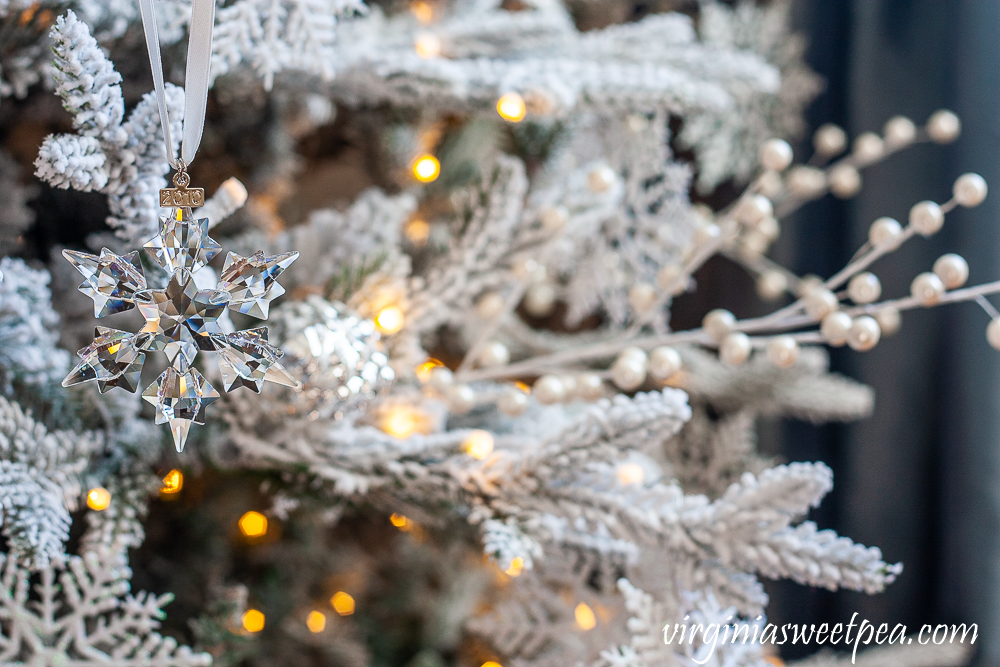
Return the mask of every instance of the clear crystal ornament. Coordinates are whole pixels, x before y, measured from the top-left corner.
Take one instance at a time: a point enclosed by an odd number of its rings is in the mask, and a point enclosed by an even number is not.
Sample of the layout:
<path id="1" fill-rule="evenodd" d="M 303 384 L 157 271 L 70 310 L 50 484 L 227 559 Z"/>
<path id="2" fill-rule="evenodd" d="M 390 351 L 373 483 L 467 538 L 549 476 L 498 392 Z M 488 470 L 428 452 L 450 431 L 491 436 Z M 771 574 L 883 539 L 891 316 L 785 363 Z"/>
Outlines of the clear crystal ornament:
<path id="1" fill-rule="evenodd" d="M 392 383 L 395 375 L 381 344 L 380 336 L 373 322 L 350 313 L 344 304 L 328 301 L 314 295 L 305 300 L 286 304 L 277 311 L 274 319 L 276 338 L 282 341 L 286 364 L 303 386 L 299 396 L 306 402 L 305 408 L 324 417 L 338 417 L 370 400 Z"/>
<path id="2" fill-rule="evenodd" d="M 199 290 L 192 275 L 221 252 L 221 246 L 209 236 L 207 218 L 196 219 L 189 207 L 174 207 L 168 217 L 160 218 L 159 234 L 143 246 L 152 259 L 170 275 L 164 289 L 149 289 L 136 250 L 122 257 L 105 248 L 99 256 L 77 251 L 64 251 L 64 255 L 86 278 L 78 289 L 93 299 L 97 318 L 138 307 L 146 323 L 136 334 L 98 326 L 93 344 L 79 351 L 80 362 L 63 381 L 63 387 L 96 380 L 102 392 L 114 386 L 136 391 L 147 351 L 163 351 L 171 365 L 143 393 L 143 398 L 156 407 L 156 423 L 169 425 L 177 451 L 183 451 L 192 424 L 203 424 L 207 406 L 221 395 L 192 365 L 200 351 L 218 353 L 220 371 L 227 391 L 243 386 L 259 393 L 265 381 L 298 388 L 298 382 L 281 365 L 282 351 L 268 344 L 266 327 L 225 334 L 218 323 L 228 307 L 264 320 L 271 300 L 285 292 L 275 280 L 298 256 L 297 251 L 269 257 L 260 252 L 246 258 L 230 252 L 216 289 Z"/>

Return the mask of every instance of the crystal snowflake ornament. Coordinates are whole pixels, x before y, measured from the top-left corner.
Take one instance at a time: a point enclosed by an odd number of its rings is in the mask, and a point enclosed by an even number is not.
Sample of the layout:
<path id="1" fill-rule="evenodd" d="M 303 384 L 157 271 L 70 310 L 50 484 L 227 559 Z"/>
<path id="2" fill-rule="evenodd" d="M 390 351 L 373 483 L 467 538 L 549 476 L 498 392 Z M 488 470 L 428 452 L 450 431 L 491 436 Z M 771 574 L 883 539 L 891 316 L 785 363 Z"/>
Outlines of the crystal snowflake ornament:
<path id="1" fill-rule="evenodd" d="M 160 219 L 159 234 L 143 246 L 152 259 L 170 275 L 164 289 L 149 289 L 136 250 L 122 257 L 105 248 L 99 256 L 65 249 L 64 255 L 86 278 L 78 289 L 93 299 L 97 318 L 137 307 L 146 323 L 137 334 L 97 326 L 94 343 L 78 352 L 81 361 L 62 382 L 65 387 L 96 380 L 102 393 L 115 386 L 136 392 L 147 351 L 163 351 L 171 365 L 143 393 L 143 398 L 156 408 L 156 423 L 169 425 L 178 453 L 183 450 L 192 423 L 203 424 L 207 406 L 221 395 L 192 365 L 200 351 L 216 352 L 226 392 L 242 386 L 259 393 L 265 380 L 293 388 L 300 385 L 281 365 L 282 351 L 268 343 L 266 327 L 226 334 L 218 322 L 228 308 L 263 319 L 267 317 L 270 301 L 285 292 L 275 280 L 298 256 L 297 251 L 267 257 L 262 251 L 246 258 L 230 252 L 215 290 L 198 289 L 193 275 L 221 252 L 221 246 L 208 235 L 208 218 L 195 219 L 189 206 L 174 206 L 169 217 Z"/>

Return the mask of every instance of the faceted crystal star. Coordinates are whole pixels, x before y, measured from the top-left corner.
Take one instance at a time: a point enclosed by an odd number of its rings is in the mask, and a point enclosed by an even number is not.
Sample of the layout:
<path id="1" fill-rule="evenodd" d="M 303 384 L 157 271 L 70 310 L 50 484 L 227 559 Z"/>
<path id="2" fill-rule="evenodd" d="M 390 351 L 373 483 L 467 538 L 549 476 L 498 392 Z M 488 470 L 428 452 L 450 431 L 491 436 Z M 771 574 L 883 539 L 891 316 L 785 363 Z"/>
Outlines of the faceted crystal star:
<path id="1" fill-rule="evenodd" d="M 259 394 L 265 380 L 297 389 L 299 384 L 277 361 L 284 353 L 279 349 L 272 346 L 267 342 L 267 329 L 262 327 L 256 329 L 241 331 L 222 337 L 213 337 L 219 352 L 219 365 L 226 391 L 230 391 L 239 386 L 247 387 Z"/>
<path id="2" fill-rule="evenodd" d="M 221 250 L 221 246 L 208 235 L 208 218 L 194 219 L 190 208 L 176 208 L 169 218 L 160 218 L 159 234 L 143 246 L 158 264 L 170 272 L 182 269 L 195 270 L 202 267 L 212 260 Z"/>
<path id="3" fill-rule="evenodd" d="M 169 359 L 179 371 L 186 370 L 196 355 L 198 349 L 212 351 L 216 349 L 210 336 L 222 333 L 217 321 L 224 311 L 229 300 L 229 294 L 220 290 L 198 290 L 190 271 L 182 268 L 173 274 L 165 290 L 147 290 L 136 295 L 135 300 L 146 322 L 141 332 L 153 334 L 149 344 L 152 349 L 165 351 Z"/>
<path id="4" fill-rule="evenodd" d="M 139 261 L 138 250 L 123 256 L 119 256 L 105 247 L 99 256 L 71 250 L 64 250 L 62 255 L 86 278 L 78 289 L 94 301 L 95 317 L 102 317 L 134 308 L 133 300 L 135 292 L 146 289 L 146 282 Z"/>
<path id="5" fill-rule="evenodd" d="M 136 342 L 137 337 L 131 333 L 103 327 L 97 327 L 94 340 L 91 345 L 79 351 L 78 355 L 83 361 L 72 370 L 61 383 L 65 387 L 97 379 L 102 393 L 111 387 L 118 386 L 134 392 L 137 388 L 145 356 L 137 347 Z"/>
<path id="6" fill-rule="evenodd" d="M 177 452 L 182 452 L 192 423 L 204 424 L 204 409 L 221 396 L 196 369 L 192 368 L 183 373 L 173 368 L 167 368 L 143 393 L 143 399 L 156 407 L 155 423 L 160 424 L 168 424 L 174 439 Z"/>
<path id="7" fill-rule="evenodd" d="M 276 282 L 277 277 L 299 256 L 298 252 L 290 252 L 268 257 L 261 250 L 250 257 L 243 257 L 231 251 L 228 255 L 219 282 L 219 289 L 225 289 L 231 296 L 230 307 L 241 313 L 264 319 L 268 316 L 270 301 L 284 293 L 284 289 Z"/>

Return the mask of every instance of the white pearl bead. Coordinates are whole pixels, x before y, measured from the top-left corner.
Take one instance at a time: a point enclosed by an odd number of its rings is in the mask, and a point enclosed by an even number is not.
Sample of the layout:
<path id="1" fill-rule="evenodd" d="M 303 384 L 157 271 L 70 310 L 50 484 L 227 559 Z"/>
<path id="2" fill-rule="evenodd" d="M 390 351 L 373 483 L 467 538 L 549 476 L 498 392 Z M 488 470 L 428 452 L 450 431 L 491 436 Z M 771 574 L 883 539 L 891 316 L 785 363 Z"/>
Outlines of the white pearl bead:
<path id="1" fill-rule="evenodd" d="M 577 393 L 583 400 L 593 401 L 599 399 L 603 394 L 603 381 L 601 377 L 595 373 L 585 373 L 577 376 Z"/>
<path id="2" fill-rule="evenodd" d="M 914 205 L 911 209 L 909 215 L 909 224 L 920 234 L 924 236 L 929 236 L 934 234 L 942 228 L 944 220 L 944 215 L 939 206 L 935 203 L 931 201 L 923 201 Z"/>
<path id="3" fill-rule="evenodd" d="M 480 297 L 476 303 L 476 310 L 478 315 L 484 319 L 491 320 L 500 314 L 504 307 L 505 301 L 503 297 L 497 292 L 488 292 Z"/>
<path id="4" fill-rule="evenodd" d="M 479 355 L 478 360 L 480 366 L 486 368 L 502 366 L 507 365 L 510 360 L 510 354 L 507 348 L 504 344 L 497 341 L 492 341 L 485 346 Z"/>
<path id="5" fill-rule="evenodd" d="M 793 152 L 791 147 L 785 140 L 774 138 L 764 142 L 759 151 L 759 159 L 761 166 L 768 170 L 779 172 L 783 171 L 791 164 L 793 157 Z"/>
<path id="6" fill-rule="evenodd" d="M 829 182 L 831 192 L 837 197 L 843 199 L 851 198 L 859 192 L 861 188 L 862 182 L 861 176 L 857 169 L 852 166 L 845 164 L 841 164 L 832 168 L 829 173 Z"/>
<path id="7" fill-rule="evenodd" d="M 654 380 L 661 381 L 667 380 L 679 372 L 682 368 L 683 364 L 680 355 L 675 348 L 668 346 L 660 346 L 653 349 L 649 356 L 649 374 Z"/>
<path id="8" fill-rule="evenodd" d="M 720 341 L 728 335 L 734 328 L 736 321 L 735 316 L 727 310 L 723 309 L 714 309 L 705 315 L 702 322 L 702 326 L 706 334 L 715 341 Z"/>
<path id="9" fill-rule="evenodd" d="M 554 288 L 549 283 L 543 282 L 539 282 L 530 286 L 526 292 L 524 300 L 525 310 L 531 315 L 535 317 L 543 317 L 549 315 L 552 311 L 555 305 L 556 299 L 556 294 Z"/>
<path id="10" fill-rule="evenodd" d="M 763 273 L 758 279 L 756 285 L 758 294 L 763 298 L 767 300 L 773 300 L 777 299 L 783 295 L 787 289 L 788 285 L 788 281 L 785 275 L 779 271 L 775 270 L 771 270 Z"/>
<path id="11" fill-rule="evenodd" d="M 780 235 L 780 225 L 776 218 L 769 216 L 761 220 L 757 225 L 756 230 L 770 242 L 775 241 Z"/>
<path id="12" fill-rule="evenodd" d="M 869 229 L 868 239 L 871 244 L 876 247 L 887 246 L 895 243 L 903 233 L 902 227 L 895 219 L 888 217 L 881 217 L 873 222 Z"/>
<path id="13" fill-rule="evenodd" d="M 532 258 L 528 257 L 514 261 L 511 266 L 514 276 L 521 281 L 531 279 L 540 281 L 545 279 L 547 272 L 545 267 Z"/>
<path id="14" fill-rule="evenodd" d="M 884 128 L 885 141 L 887 145 L 896 148 L 911 143 L 914 139 L 916 135 L 916 128 L 912 120 L 904 116 L 895 116 L 888 121 Z"/>
<path id="15" fill-rule="evenodd" d="M 543 229 L 548 232 L 553 233 L 560 231 L 565 227 L 569 219 L 569 212 L 564 206 L 555 206 L 544 211 L 541 218 Z"/>
<path id="16" fill-rule="evenodd" d="M 450 411 L 457 414 L 463 414 L 469 412 L 476 405 L 476 396 L 474 390 L 469 386 L 465 384 L 451 386 L 447 391 L 447 401 Z"/>
<path id="17" fill-rule="evenodd" d="M 950 143 L 957 139 L 961 131 L 961 122 L 957 115 L 947 110 L 940 110 L 931 115 L 927 123 L 927 131 L 928 135 L 935 143 L 942 144 Z"/>
<path id="18" fill-rule="evenodd" d="M 784 185 L 781 177 L 777 172 L 771 171 L 764 171 L 758 178 L 757 183 L 761 194 L 770 199 L 780 196 L 784 189 Z"/>
<path id="19" fill-rule="evenodd" d="M 940 256 L 935 262 L 933 266 L 933 271 L 941 280 L 946 289 L 955 289 L 964 285 L 968 278 L 969 274 L 969 266 L 964 258 L 956 254 L 951 253 Z"/>
<path id="20" fill-rule="evenodd" d="M 577 379 L 575 375 L 561 375 L 559 380 L 563 383 L 564 393 L 564 400 L 571 400 L 576 396 L 578 387 L 577 386 Z"/>
<path id="21" fill-rule="evenodd" d="M 715 223 L 709 222 L 702 222 L 695 227 L 692 241 L 695 247 L 701 247 L 717 239 L 721 236 L 721 229 Z"/>
<path id="22" fill-rule="evenodd" d="M 656 304 L 658 296 L 654 287 L 646 283 L 638 283 L 629 289 L 628 296 L 629 302 L 633 309 L 639 312 L 646 312 Z"/>
<path id="23" fill-rule="evenodd" d="M 792 193 L 799 197 L 807 198 L 812 197 L 822 192 L 827 184 L 827 180 L 826 175 L 823 170 L 813 167 L 800 165 L 792 168 L 787 175 L 787 184 Z"/>
<path id="24" fill-rule="evenodd" d="M 744 256 L 749 257 L 764 254 L 767 250 L 770 244 L 769 240 L 762 234 L 755 230 L 744 235 L 741 239 L 740 250 Z"/>
<path id="25" fill-rule="evenodd" d="M 879 279 L 873 274 L 869 272 L 864 272 L 853 277 L 848 284 L 848 295 L 856 304 L 868 304 L 877 301 L 881 295 L 881 285 Z"/>
<path id="26" fill-rule="evenodd" d="M 1000 351 L 1000 318 L 995 318 L 989 323 L 987 329 L 987 340 L 991 347 Z"/>
<path id="27" fill-rule="evenodd" d="M 821 323 L 820 331 L 829 344 L 836 347 L 842 346 L 847 340 L 852 323 L 851 317 L 844 312 L 838 311 L 831 313 L 824 317 Z"/>
<path id="28" fill-rule="evenodd" d="M 767 355 L 772 364 L 779 368 L 787 368 L 793 365 L 798 358 L 799 350 L 799 346 L 792 336 L 778 336 L 770 341 L 767 348 Z"/>
<path id="29" fill-rule="evenodd" d="M 639 347 L 631 346 L 623 349 L 619 352 L 616 358 L 630 358 L 635 359 L 644 364 L 648 358 L 646 351 Z"/>
<path id="30" fill-rule="evenodd" d="M 588 188 L 595 193 L 605 192 L 615 183 L 616 175 L 613 169 L 606 165 L 602 165 L 591 170 L 588 175 Z"/>
<path id="31" fill-rule="evenodd" d="M 565 399 L 565 391 L 564 386 L 560 378 L 554 375 L 543 375 L 534 382 L 533 389 L 533 394 L 540 403 L 545 404 L 555 404 Z"/>
<path id="32" fill-rule="evenodd" d="M 835 295 L 828 289 L 820 287 L 812 290 L 804 297 L 804 303 L 806 311 L 810 318 L 817 320 L 821 320 L 828 314 L 838 309 L 839 303 Z"/>
<path id="33" fill-rule="evenodd" d="M 874 317 L 879 325 L 881 332 L 884 337 L 890 336 L 899 331 L 902 321 L 900 312 L 895 308 L 888 307 L 881 309 L 874 313 Z"/>
<path id="34" fill-rule="evenodd" d="M 773 206 L 770 200 L 759 193 L 743 199 L 737 207 L 736 215 L 740 222 L 752 226 L 757 225 L 762 219 L 773 215 Z"/>
<path id="35" fill-rule="evenodd" d="M 749 358 L 752 348 L 751 342 L 748 336 L 741 332 L 734 332 L 729 334 L 721 341 L 719 349 L 719 355 L 722 362 L 729 365 L 739 365 L 745 362 Z"/>
<path id="36" fill-rule="evenodd" d="M 631 355 L 620 355 L 615 361 L 610 370 L 611 379 L 616 386 L 624 391 L 630 391 L 636 389 L 645 381 L 647 372 L 647 361 L 643 358 L 641 359 Z"/>
<path id="37" fill-rule="evenodd" d="M 861 316 L 854 319 L 848 334 L 847 341 L 848 345 L 853 349 L 857 351 L 866 351 L 872 349 L 879 341 L 881 334 L 880 328 L 876 320 L 868 316 Z"/>
<path id="38" fill-rule="evenodd" d="M 968 208 L 978 206 L 987 197 L 988 187 L 986 182 L 979 174 L 971 173 L 966 173 L 958 178 L 955 182 L 953 188 L 953 195 L 957 203 L 962 206 Z"/>
<path id="39" fill-rule="evenodd" d="M 936 304 L 945 292 L 945 286 L 939 277 L 933 273 L 925 272 L 915 277 L 911 284 L 911 295 L 919 301 L 922 305 L 929 306 Z"/>
<path id="40" fill-rule="evenodd" d="M 884 146 L 882 138 L 872 132 L 864 132 L 855 139 L 852 154 L 864 163 L 872 162 L 880 158 L 884 153 Z"/>
<path id="41" fill-rule="evenodd" d="M 846 134 L 842 128 L 832 124 L 826 124 L 817 129 L 813 138 L 813 144 L 816 152 L 825 157 L 832 157 L 840 154 L 845 150 L 847 142 Z"/>
<path id="42" fill-rule="evenodd" d="M 430 374 L 429 384 L 439 391 L 444 392 L 453 384 L 453 374 L 451 370 L 445 367 L 435 367 Z"/>
<path id="43" fill-rule="evenodd" d="M 497 408 L 504 414 L 508 416 L 515 417 L 524 413 L 528 407 L 529 403 L 528 396 L 520 390 L 515 388 L 509 388 L 502 393 L 497 401 Z"/>
<path id="44" fill-rule="evenodd" d="M 683 293 L 686 289 L 687 279 L 682 276 L 682 270 L 680 266 L 674 265 L 665 265 L 657 272 L 657 284 L 660 289 L 669 290 L 672 296 Z"/>

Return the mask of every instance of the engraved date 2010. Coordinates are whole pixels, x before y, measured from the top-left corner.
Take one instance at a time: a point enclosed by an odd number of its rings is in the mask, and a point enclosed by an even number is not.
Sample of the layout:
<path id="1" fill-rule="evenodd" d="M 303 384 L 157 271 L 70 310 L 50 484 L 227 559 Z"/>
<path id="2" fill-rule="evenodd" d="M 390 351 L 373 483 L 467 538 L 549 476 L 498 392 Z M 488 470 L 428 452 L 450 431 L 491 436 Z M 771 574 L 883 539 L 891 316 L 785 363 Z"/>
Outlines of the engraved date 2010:
<path id="1" fill-rule="evenodd" d="M 204 205 L 205 201 L 204 189 L 199 188 L 165 188 L 160 190 L 160 207 L 200 207 Z"/>

